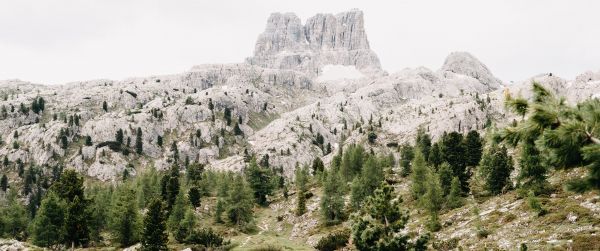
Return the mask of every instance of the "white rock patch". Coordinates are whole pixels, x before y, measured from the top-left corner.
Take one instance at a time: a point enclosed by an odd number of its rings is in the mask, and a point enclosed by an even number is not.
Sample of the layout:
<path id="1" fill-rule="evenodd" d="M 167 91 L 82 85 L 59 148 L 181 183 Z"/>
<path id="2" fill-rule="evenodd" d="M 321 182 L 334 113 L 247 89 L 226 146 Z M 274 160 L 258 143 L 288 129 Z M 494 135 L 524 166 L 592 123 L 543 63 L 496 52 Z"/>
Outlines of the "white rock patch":
<path id="1" fill-rule="evenodd" d="M 322 70 L 322 74 L 318 76 L 317 81 L 321 82 L 342 79 L 356 79 L 364 77 L 364 75 L 352 65 L 347 66 L 343 65 L 325 65 Z"/>

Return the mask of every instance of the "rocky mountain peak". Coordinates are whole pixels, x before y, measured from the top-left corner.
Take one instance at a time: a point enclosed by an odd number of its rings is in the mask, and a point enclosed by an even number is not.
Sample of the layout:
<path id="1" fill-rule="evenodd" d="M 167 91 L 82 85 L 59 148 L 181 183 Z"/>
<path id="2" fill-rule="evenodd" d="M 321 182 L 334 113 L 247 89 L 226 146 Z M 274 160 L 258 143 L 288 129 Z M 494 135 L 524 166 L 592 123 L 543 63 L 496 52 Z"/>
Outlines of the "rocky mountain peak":
<path id="1" fill-rule="evenodd" d="M 268 19 L 265 31 L 259 35 L 255 48 L 255 56 L 275 54 L 286 50 L 293 51 L 304 50 L 306 41 L 303 30 L 300 18 L 295 13 L 272 13 Z"/>
<path id="2" fill-rule="evenodd" d="M 364 20 L 362 11 L 355 9 L 350 11 L 340 13 L 336 15 L 328 14 L 318 14 L 308 19 L 304 27 L 305 34 L 308 42 L 311 49 L 316 50 L 329 50 L 333 49 L 352 50 L 368 50 L 370 49 L 366 34 L 364 27 Z"/>
<path id="3" fill-rule="evenodd" d="M 483 84 L 486 85 L 492 89 L 495 89 L 499 87 L 502 81 L 495 77 L 488 68 L 484 64 L 471 54 L 467 52 L 453 52 L 447 56 L 443 65 L 440 70 L 442 72 L 451 72 L 460 74 L 472 77 L 478 80 Z"/>
<path id="4" fill-rule="evenodd" d="M 248 63 L 266 68 L 285 69 L 292 69 L 306 72 L 312 75 L 318 75 L 323 65 L 353 65 L 360 70 L 381 70 L 380 62 L 376 54 L 370 49 L 364 26 L 364 20 L 362 11 L 354 9 L 349 11 L 336 14 L 318 14 L 306 20 L 306 24 L 302 25 L 300 20 L 294 13 L 273 13 L 269 18 L 264 32 L 260 34 L 256 42 L 254 56 L 247 59 Z"/>

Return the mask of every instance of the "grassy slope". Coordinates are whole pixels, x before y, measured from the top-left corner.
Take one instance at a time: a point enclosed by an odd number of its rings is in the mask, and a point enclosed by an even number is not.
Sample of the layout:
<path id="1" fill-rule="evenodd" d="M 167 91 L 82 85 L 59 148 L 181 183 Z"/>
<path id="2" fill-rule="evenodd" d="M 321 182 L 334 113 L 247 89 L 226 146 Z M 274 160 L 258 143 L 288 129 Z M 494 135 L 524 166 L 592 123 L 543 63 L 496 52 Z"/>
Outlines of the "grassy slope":
<path id="1" fill-rule="evenodd" d="M 600 250 L 600 197 L 597 192 L 577 194 L 562 190 L 563 181 L 584 174 L 584 168 L 569 171 L 556 171 L 549 179 L 555 190 L 551 195 L 540 197 L 540 201 L 548 211 L 546 215 L 538 216 L 529 208 L 526 198 L 520 198 L 515 190 L 497 196 L 470 197 L 465 199 L 465 206 L 456 209 L 443 211 L 439 218 L 444 227 L 435 234 L 431 242 L 439 250 L 461 247 L 464 250 L 515 250 L 522 243 L 526 243 L 530 250 Z M 256 215 L 257 231 L 250 234 L 240 234 L 230 238 L 239 245 L 234 250 L 249 250 L 253 248 L 274 245 L 286 250 L 312 250 L 312 246 L 321 237 L 333 229 L 319 225 L 318 198 L 320 191 L 312 189 L 316 195 L 307 202 L 309 212 L 301 217 L 293 216 L 295 199 L 293 195 L 286 201 L 281 198 L 276 199 L 269 208 L 258 208 Z M 425 232 L 424 223 L 428 220 L 425 212 L 415 207 L 415 203 L 407 198 L 409 179 L 401 178 L 397 190 L 405 200 L 405 205 L 411 213 L 407 229 L 412 236 Z M 478 225 L 488 233 L 487 237 L 479 237 L 478 232 Z M 479 208 L 479 216 L 474 215 L 474 207 Z M 283 216 L 282 222 L 277 220 L 278 216 Z M 347 222 L 343 225 L 348 226 Z"/>

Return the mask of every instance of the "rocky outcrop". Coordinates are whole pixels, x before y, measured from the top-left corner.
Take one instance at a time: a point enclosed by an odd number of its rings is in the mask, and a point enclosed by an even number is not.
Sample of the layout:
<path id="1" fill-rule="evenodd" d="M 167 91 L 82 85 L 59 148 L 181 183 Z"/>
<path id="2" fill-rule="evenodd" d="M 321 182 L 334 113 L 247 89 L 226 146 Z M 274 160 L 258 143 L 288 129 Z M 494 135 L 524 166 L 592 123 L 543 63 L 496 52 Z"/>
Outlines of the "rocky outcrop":
<path id="1" fill-rule="evenodd" d="M 440 70 L 442 73 L 447 71 L 464 75 L 469 76 L 476 79 L 483 84 L 489 87 L 490 90 L 496 89 L 501 86 L 501 81 L 493 75 L 489 69 L 485 65 L 472 55 L 467 52 L 452 52 L 446 59 L 443 65 Z"/>
<path id="2" fill-rule="evenodd" d="M 296 15 L 292 13 L 274 13 L 268 19 L 265 31 L 258 37 L 255 48 L 254 56 L 247 59 L 248 63 L 266 68 L 283 69 L 290 69 L 305 72 L 312 76 L 318 75 L 322 66 L 327 65 L 354 65 L 360 70 L 367 72 L 380 71 L 381 67 L 377 55 L 370 49 L 364 26 L 364 20 L 362 11 L 352 10 L 335 15 L 329 14 L 318 14 L 308 19 L 304 27 Z"/>

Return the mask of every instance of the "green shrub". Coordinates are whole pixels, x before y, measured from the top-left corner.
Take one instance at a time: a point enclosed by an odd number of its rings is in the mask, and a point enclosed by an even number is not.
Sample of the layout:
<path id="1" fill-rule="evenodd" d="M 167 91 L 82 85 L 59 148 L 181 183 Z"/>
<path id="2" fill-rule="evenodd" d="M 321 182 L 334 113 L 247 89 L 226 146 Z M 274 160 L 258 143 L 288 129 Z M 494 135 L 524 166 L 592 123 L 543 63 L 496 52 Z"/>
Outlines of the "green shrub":
<path id="1" fill-rule="evenodd" d="M 477 234 L 478 238 L 484 239 L 488 237 L 491 233 L 490 231 L 484 228 L 481 228 L 477 230 Z"/>
<path id="2" fill-rule="evenodd" d="M 334 232 L 320 239 L 316 246 L 314 247 L 318 250 L 323 251 L 333 251 L 346 246 L 349 240 L 350 236 L 350 231 L 346 229 L 343 230 Z"/>
<path id="3" fill-rule="evenodd" d="M 531 191 L 527 199 L 528 204 L 531 209 L 537 213 L 537 216 L 542 216 L 548 213 L 546 209 L 542 207 L 542 205 L 537 197 L 535 196 L 533 191 Z"/>
<path id="4" fill-rule="evenodd" d="M 279 247 L 270 244 L 268 245 L 259 247 L 251 249 L 253 251 L 280 251 L 283 249 Z"/>
<path id="5" fill-rule="evenodd" d="M 229 241 L 225 241 L 220 235 L 216 233 L 210 228 L 204 228 L 197 231 L 193 231 L 186 239 L 185 242 L 189 244 L 197 244 L 201 245 L 205 247 L 218 247 L 229 244 Z"/>

